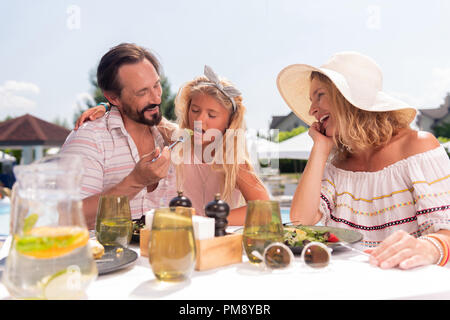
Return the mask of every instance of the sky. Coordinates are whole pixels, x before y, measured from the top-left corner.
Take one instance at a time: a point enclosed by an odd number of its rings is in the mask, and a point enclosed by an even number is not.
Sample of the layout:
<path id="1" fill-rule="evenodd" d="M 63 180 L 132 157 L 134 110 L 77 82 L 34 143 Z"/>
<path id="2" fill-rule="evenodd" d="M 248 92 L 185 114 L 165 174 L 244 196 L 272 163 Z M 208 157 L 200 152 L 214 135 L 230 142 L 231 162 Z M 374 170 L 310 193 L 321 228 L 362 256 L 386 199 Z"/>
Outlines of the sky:
<path id="1" fill-rule="evenodd" d="M 205 64 L 210 65 L 218 74 L 231 80 L 242 93 L 247 111 L 246 117 L 247 127 L 257 130 L 268 130 L 272 115 L 287 115 L 290 111 L 276 88 L 276 77 L 283 68 L 291 64 L 302 63 L 318 66 L 325 63 L 334 53 L 342 51 L 358 51 L 375 59 L 383 71 L 383 90 L 419 108 L 435 108 L 442 104 L 450 86 L 450 1 L 442 0 L 415 1 L 313 0 L 188 0 L 142 1 L 96 0 L 92 1 L 40 0 L 2 0 L 0 5 L 0 119 L 18 116 L 28 113 L 48 121 L 66 119 L 71 126 L 77 106 L 90 96 L 93 89 L 89 81 L 89 74 L 95 70 L 102 55 L 118 43 L 131 42 L 144 46 L 157 54 L 163 66 L 164 75 L 168 78 L 173 94 L 185 82 L 201 75 Z"/>

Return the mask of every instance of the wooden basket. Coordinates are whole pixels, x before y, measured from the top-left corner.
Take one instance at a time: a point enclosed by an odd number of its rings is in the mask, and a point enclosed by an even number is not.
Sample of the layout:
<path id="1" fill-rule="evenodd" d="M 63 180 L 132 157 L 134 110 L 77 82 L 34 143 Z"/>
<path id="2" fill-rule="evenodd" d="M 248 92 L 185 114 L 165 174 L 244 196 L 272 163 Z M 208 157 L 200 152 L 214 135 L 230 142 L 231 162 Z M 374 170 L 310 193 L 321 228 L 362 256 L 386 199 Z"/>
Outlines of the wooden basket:
<path id="1" fill-rule="evenodd" d="M 243 247 L 242 246 L 242 234 L 231 233 L 224 236 L 201 240 L 196 240 L 196 263 L 195 270 L 199 271 L 206 270 L 228 265 L 242 262 Z M 140 229 L 140 255 L 143 256 L 148 257 L 148 245 L 150 238 L 150 234 L 151 230 L 147 229 Z"/>

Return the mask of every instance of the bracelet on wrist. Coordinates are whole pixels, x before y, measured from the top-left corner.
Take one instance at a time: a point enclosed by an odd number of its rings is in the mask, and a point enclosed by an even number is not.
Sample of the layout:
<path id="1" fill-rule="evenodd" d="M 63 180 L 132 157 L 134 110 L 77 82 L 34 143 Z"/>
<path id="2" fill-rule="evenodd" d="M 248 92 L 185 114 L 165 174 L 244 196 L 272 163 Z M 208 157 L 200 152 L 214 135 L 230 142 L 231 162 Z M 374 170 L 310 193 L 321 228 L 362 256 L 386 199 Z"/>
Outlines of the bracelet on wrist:
<path id="1" fill-rule="evenodd" d="M 449 248 L 447 244 L 437 237 L 430 235 L 426 236 L 422 236 L 418 238 L 424 240 L 428 241 L 434 245 L 438 250 L 440 255 L 438 261 L 435 263 L 440 266 L 444 266 L 448 261 L 449 255 Z"/>
<path id="2" fill-rule="evenodd" d="M 100 102 L 102 103 L 99 103 L 99 105 L 103 105 L 101 106 L 105 107 L 106 112 L 110 111 L 109 110 L 109 104 L 104 102 Z"/>

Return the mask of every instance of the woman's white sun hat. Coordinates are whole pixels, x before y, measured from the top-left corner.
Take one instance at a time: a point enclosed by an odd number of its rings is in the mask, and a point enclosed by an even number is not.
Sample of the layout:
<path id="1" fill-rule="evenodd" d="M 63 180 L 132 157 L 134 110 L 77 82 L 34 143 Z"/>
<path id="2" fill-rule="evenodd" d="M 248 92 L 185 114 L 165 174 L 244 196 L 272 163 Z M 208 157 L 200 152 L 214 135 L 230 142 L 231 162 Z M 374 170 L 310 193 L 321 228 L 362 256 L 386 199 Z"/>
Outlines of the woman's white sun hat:
<path id="1" fill-rule="evenodd" d="M 356 52 L 341 52 L 334 55 L 323 65 L 319 68 L 304 64 L 295 64 L 287 66 L 278 74 L 277 81 L 278 90 L 285 101 L 295 114 L 302 120 L 309 125 L 317 120 L 308 114 L 310 108 L 311 102 L 309 98 L 310 90 L 310 74 L 314 71 L 324 74 L 331 80 L 343 96 L 354 106 L 360 109 L 373 112 L 393 111 L 403 109 L 407 109 L 410 114 L 410 123 L 414 120 L 416 113 L 416 109 L 402 101 L 390 96 L 382 91 L 383 76 L 380 68 L 374 60 L 366 56 Z"/>

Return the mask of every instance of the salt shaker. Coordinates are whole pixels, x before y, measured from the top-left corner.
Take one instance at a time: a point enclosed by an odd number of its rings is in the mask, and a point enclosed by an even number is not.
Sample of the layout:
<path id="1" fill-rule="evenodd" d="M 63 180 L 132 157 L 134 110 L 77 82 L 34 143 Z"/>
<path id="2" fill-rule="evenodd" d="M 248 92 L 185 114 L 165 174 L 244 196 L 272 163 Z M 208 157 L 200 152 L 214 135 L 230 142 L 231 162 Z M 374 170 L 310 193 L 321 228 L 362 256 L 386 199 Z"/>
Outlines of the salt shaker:
<path id="1" fill-rule="evenodd" d="M 225 236 L 226 232 L 225 230 L 228 224 L 227 217 L 229 214 L 230 208 L 228 204 L 224 201 L 220 199 L 220 194 L 216 194 L 214 200 L 208 203 L 205 207 L 205 213 L 207 216 L 215 219 L 215 237 L 221 236 Z"/>

